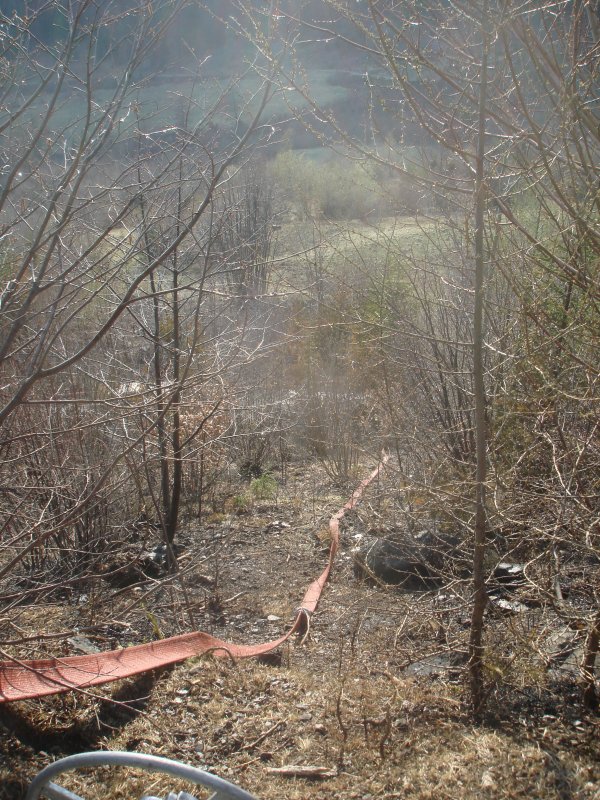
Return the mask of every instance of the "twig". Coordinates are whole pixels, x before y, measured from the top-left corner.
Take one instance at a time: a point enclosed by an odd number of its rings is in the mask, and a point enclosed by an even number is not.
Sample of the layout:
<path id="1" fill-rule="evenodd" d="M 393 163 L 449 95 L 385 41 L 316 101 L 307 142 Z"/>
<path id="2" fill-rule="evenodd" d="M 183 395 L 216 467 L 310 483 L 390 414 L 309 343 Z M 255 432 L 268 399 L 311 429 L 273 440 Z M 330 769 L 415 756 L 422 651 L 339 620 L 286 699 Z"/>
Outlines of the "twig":
<path id="1" fill-rule="evenodd" d="M 382 763 L 385 759 L 385 745 L 391 736 L 391 717 L 389 707 L 386 711 L 384 727 L 383 734 L 379 742 L 379 752 Z"/>
<path id="2" fill-rule="evenodd" d="M 557 603 L 560 608 L 564 608 L 564 596 L 563 596 L 560 584 L 560 559 L 558 550 L 555 547 L 554 552 L 554 556 L 556 567 L 556 572 L 554 578 L 554 590 Z"/>
<path id="3" fill-rule="evenodd" d="M 288 777 L 323 778 L 332 777 L 336 777 L 338 773 L 336 770 L 332 770 L 326 767 L 320 766 L 289 765 L 281 767 L 266 768 L 268 772 Z"/>
<path id="4" fill-rule="evenodd" d="M 249 751 L 253 749 L 258 745 L 262 743 L 269 735 L 282 728 L 285 727 L 285 722 L 281 721 L 273 726 L 252 742 L 246 745 L 241 748 L 242 751 Z"/>
<path id="5" fill-rule="evenodd" d="M 343 720 L 341 706 L 343 695 L 343 685 L 339 691 L 336 703 L 336 716 L 342 735 L 342 741 L 338 757 L 338 771 L 342 770 L 345 753 L 346 745 L 348 737 L 348 729 Z"/>
<path id="6" fill-rule="evenodd" d="M 246 768 L 254 763 L 265 760 L 265 756 L 273 757 L 271 756 L 278 752 L 288 745 L 289 741 L 284 741 L 282 744 L 268 753 L 262 753 L 255 757 L 237 766 L 236 768 L 241 771 L 246 769 Z"/>

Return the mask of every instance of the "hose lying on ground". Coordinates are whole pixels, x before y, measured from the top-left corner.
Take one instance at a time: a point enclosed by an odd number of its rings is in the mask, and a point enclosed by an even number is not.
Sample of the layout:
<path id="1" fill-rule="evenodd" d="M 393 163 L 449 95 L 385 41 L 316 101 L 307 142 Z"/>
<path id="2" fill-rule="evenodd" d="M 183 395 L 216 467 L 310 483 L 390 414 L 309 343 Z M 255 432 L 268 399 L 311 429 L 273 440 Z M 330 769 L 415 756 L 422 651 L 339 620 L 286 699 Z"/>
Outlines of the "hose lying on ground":
<path id="1" fill-rule="evenodd" d="M 324 586 L 329 576 L 339 545 L 339 523 L 346 513 L 353 508 L 360 499 L 364 490 L 378 475 L 388 458 L 385 454 L 376 469 L 360 483 L 346 504 L 331 517 L 329 524 L 331 539 L 328 563 L 319 577 L 308 587 L 292 625 L 286 633 L 274 640 L 262 644 L 244 645 L 226 642 L 201 631 L 184 634 L 145 644 L 95 654 L 23 661 L 16 659 L 0 662 L 0 702 L 24 700 L 79 689 L 84 689 L 129 677 L 144 672 L 173 664 L 209 652 L 217 657 L 246 658 L 256 657 L 274 650 L 295 634 L 306 631 L 312 614 L 316 608 Z"/>

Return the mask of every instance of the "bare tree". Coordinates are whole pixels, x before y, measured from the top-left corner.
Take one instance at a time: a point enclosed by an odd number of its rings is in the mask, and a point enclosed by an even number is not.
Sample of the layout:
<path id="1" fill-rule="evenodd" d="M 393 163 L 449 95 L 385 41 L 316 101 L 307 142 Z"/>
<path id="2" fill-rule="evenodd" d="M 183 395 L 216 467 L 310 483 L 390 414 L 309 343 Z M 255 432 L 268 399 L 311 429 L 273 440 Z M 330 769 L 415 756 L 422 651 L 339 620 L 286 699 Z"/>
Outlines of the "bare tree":
<path id="1" fill-rule="evenodd" d="M 471 685 L 474 710 L 481 712 L 485 699 L 483 621 L 487 598 L 486 582 L 491 563 L 485 556 L 489 534 L 504 532 L 499 546 L 527 560 L 531 584 L 566 618 L 577 613 L 589 630 L 584 683 L 587 698 L 593 691 L 592 665 L 597 647 L 597 597 L 588 590 L 578 612 L 545 584 L 538 565 L 578 552 L 580 569 L 597 556 L 598 503 L 590 483 L 592 464 L 597 463 L 597 425 L 588 412 L 598 389 L 591 370 L 598 326 L 598 50 L 598 16 L 594 2 L 528 3 L 523 6 L 483 0 L 422 4 L 410 1 L 392 4 L 327 2 L 303 6 L 280 4 L 278 24 L 282 49 L 294 47 L 294 57 L 282 62 L 281 85 L 296 87 L 296 96 L 288 94 L 290 110 L 319 142 L 391 171 L 431 198 L 429 216 L 465 249 L 470 280 L 463 282 L 464 307 L 473 309 L 470 324 L 460 332 L 439 325 L 450 316 L 433 312 L 442 297 L 427 293 L 415 277 L 421 314 L 397 316 L 400 326 L 382 318 L 379 341 L 397 350 L 420 337 L 422 388 L 433 385 L 441 402 L 430 418 L 465 448 L 454 452 L 472 466 L 473 608 L 470 649 Z M 356 73 L 365 75 L 369 91 L 358 96 L 350 114 L 337 107 L 326 108 L 315 98 L 303 52 L 313 54 L 319 46 L 352 57 Z M 408 251 L 403 264 L 419 266 L 422 276 L 434 271 L 426 259 Z M 440 281 L 451 282 L 450 253 L 436 264 Z M 418 409 L 412 409 L 411 423 L 419 419 Z M 424 220 L 424 236 L 434 237 Z M 531 503 L 537 508 L 532 525 Z M 435 247 L 443 253 L 443 239 Z"/>
<path id="2" fill-rule="evenodd" d="M 181 499 L 184 448 L 192 443 L 219 406 L 222 363 L 210 365 L 197 354 L 204 331 L 205 284 L 210 271 L 215 203 L 227 185 L 231 164 L 247 157 L 262 134 L 259 121 L 272 92 L 269 82 L 258 84 L 241 108 L 239 94 L 232 105 L 235 77 L 223 91 L 202 76 L 201 65 L 191 65 L 182 82 L 189 95 L 157 109 L 149 64 L 185 3 L 168 1 L 149 8 L 147 3 L 79 3 L 32 4 L 27 14 L 2 17 L 2 98 L 0 102 L 0 150 L 2 158 L 0 250 L 2 258 L 0 369 L 2 376 L 0 421 L 6 503 L 2 515 L 5 554 L 0 570 L 1 577 L 12 576 L 17 565 L 38 564 L 51 552 L 77 559 L 91 543 L 101 553 L 118 515 L 136 504 L 140 488 L 126 468 L 151 441 L 158 441 L 162 526 L 168 542 L 175 536 Z M 215 382 L 192 409 L 193 389 Z M 226 135 L 212 120 L 234 118 Z M 194 421 L 184 430 L 182 415 L 189 410 Z"/>

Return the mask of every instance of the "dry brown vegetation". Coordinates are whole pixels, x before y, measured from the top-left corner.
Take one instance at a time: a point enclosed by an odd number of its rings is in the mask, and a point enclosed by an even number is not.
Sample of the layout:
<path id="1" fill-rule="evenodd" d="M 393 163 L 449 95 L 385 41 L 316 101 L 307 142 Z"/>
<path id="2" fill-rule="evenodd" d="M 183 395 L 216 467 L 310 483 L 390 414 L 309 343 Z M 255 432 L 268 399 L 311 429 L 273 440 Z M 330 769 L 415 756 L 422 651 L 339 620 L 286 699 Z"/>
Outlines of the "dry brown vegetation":
<path id="1" fill-rule="evenodd" d="M 261 798 L 430 798 L 461 797 L 594 799 L 598 796 L 598 717 L 581 710 L 576 667 L 558 659 L 550 636 L 557 628 L 551 609 L 537 606 L 509 615 L 488 611 L 490 697 L 485 722 L 474 726 L 465 697 L 464 657 L 468 639 L 468 588 L 459 584 L 432 593 L 405 593 L 355 580 L 351 552 L 358 534 L 394 528 L 397 523 L 393 506 L 394 473 L 391 468 L 344 525 L 342 551 L 306 641 L 287 644 L 278 657 L 238 663 L 203 658 L 106 688 L 101 694 L 76 693 L 2 707 L 2 799 L 19 797 L 28 779 L 51 758 L 88 749 L 136 750 L 181 759 L 238 783 Z M 189 629 L 189 612 L 199 627 L 236 641 L 264 641 L 276 635 L 286 624 L 310 579 L 321 569 L 328 543 L 319 534 L 344 497 L 313 464 L 292 466 L 275 499 L 255 502 L 244 512 L 210 513 L 201 525 L 189 524 L 181 535 L 186 547 L 179 559 L 192 603 L 186 610 L 180 588 L 170 582 L 128 587 L 106 603 L 103 594 L 16 611 L 11 627 L 52 633 L 88 626 L 84 637 L 101 649 Z M 105 769 L 64 782 L 87 798 L 131 798 L 149 792 L 161 796 L 174 787 L 172 782 Z M 66 635 L 30 643 L 31 652 L 68 653 L 82 646 L 77 638 Z M 311 766 L 323 768 L 327 777 L 316 779 L 280 776 L 270 770 L 284 766 Z M 103 622 L 94 628 L 94 616 Z"/>
<path id="2" fill-rule="evenodd" d="M 201 660 L 103 689 L 1 707 L 2 798 L 18 798 L 35 770 L 58 755 L 89 749 L 137 749 L 181 758 L 241 783 L 261 797 L 513 797 L 597 799 L 600 616 L 599 221 L 598 209 L 600 24 L 594 0 L 477 0 L 344 3 L 333 0 L 273 3 L 236 2 L 176 0 L 26 0 L 6 0 L 0 21 L 0 656 L 18 660 L 124 647 L 199 628 L 235 641 L 262 642 L 280 634 L 327 554 L 328 520 L 385 448 L 393 454 L 384 476 L 345 520 L 341 553 L 308 635 L 262 663 Z M 421 559 L 411 592 L 357 579 L 355 549 L 363 543 L 388 547 L 388 535 Z M 125 795 L 124 779 L 104 773 L 72 785 L 97 794 Z M 316 769 L 313 780 L 275 770 Z M 371 550 L 360 569 L 373 577 Z"/>

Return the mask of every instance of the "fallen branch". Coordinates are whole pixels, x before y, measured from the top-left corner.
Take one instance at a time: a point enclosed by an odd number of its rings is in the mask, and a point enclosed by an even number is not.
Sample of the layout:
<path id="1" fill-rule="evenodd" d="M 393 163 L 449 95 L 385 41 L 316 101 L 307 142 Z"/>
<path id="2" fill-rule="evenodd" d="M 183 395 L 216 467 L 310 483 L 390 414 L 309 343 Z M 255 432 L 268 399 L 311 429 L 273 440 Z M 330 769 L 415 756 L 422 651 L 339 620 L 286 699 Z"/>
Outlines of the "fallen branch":
<path id="1" fill-rule="evenodd" d="M 267 768 L 267 772 L 280 775 L 287 777 L 317 778 L 319 779 L 337 777 L 337 771 L 321 766 L 287 765 L 287 766 Z"/>

